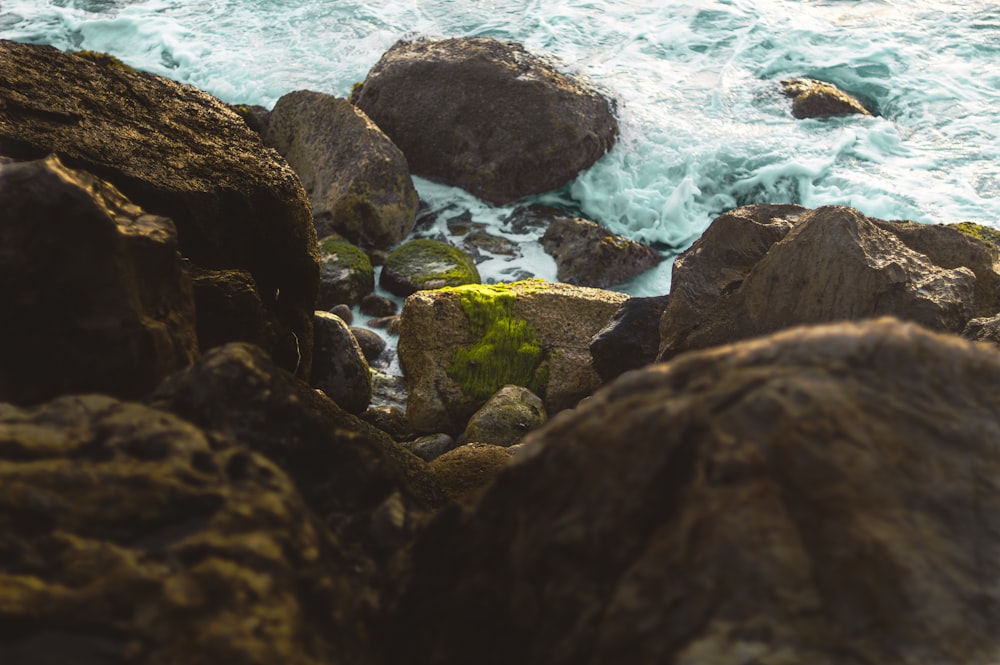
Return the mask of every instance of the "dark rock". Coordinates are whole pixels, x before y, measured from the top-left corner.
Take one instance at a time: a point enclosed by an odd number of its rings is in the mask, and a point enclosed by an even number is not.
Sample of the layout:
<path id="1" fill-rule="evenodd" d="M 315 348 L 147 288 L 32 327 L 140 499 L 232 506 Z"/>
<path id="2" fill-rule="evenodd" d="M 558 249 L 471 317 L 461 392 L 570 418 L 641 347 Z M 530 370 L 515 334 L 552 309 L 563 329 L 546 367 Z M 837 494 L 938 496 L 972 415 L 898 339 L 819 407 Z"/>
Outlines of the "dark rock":
<path id="1" fill-rule="evenodd" d="M 402 442 L 410 439 L 414 433 L 406 418 L 404 409 L 390 405 L 377 405 L 370 408 L 360 415 L 362 419 L 391 436 L 394 440 Z"/>
<path id="2" fill-rule="evenodd" d="M 329 309 L 329 313 L 333 314 L 339 318 L 349 326 L 353 321 L 353 313 L 349 306 L 344 304 L 338 304 Z"/>
<path id="3" fill-rule="evenodd" d="M 25 161 L 56 153 L 67 166 L 88 171 L 108 181 L 146 212 L 170 217 L 177 227 L 180 252 L 201 268 L 248 270 L 253 276 L 276 341 L 268 350 L 280 365 L 308 377 L 311 361 L 312 337 L 311 325 L 318 281 L 318 251 L 308 201 L 296 175 L 226 104 L 195 88 L 125 67 L 112 67 L 49 47 L 0 40 L 0 153 Z"/>
<path id="4" fill-rule="evenodd" d="M 961 334 L 961 336 L 972 341 L 989 343 L 1000 348 L 1000 314 L 992 317 L 988 317 L 971 319 L 966 325 Z"/>
<path id="5" fill-rule="evenodd" d="M 394 295 L 405 297 L 419 290 L 480 283 L 480 276 L 470 256 L 461 250 L 445 242 L 426 239 L 414 239 L 403 244 L 389 255 L 380 275 L 380 286 Z"/>
<path id="6" fill-rule="evenodd" d="M 395 315 L 393 316 L 380 317 L 366 321 L 366 325 L 373 328 L 384 329 L 391 335 L 398 335 L 399 333 L 401 315 Z"/>
<path id="7" fill-rule="evenodd" d="M 563 186 L 608 151 L 615 142 L 618 129 L 611 102 L 581 81 L 558 72 L 549 62 L 527 53 L 521 45 L 479 37 L 398 43 L 391 48 L 370 71 L 355 101 L 402 150 L 413 173 L 460 187 L 489 202 L 501 204 Z"/>
<path id="8" fill-rule="evenodd" d="M 380 357 L 387 347 L 386 341 L 377 333 L 366 328 L 352 327 L 350 331 L 358 343 L 366 360 L 371 363 Z"/>
<path id="9" fill-rule="evenodd" d="M 445 492 L 453 501 L 460 502 L 470 501 L 478 497 L 493 481 L 496 476 L 508 463 L 513 455 L 509 448 L 483 443 L 468 443 L 443 454 L 432 461 L 430 467 L 437 480 Z M 419 662 L 419 655 L 415 660 Z"/>
<path id="10" fill-rule="evenodd" d="M 390 299 L 373 293 L 371 293 L 361 299 L 360 308 L 361 313 L 373 317 L 381 317 L 392 316 L 396 314 L 398 310 L 396 303 Z"/>
<path id="11" fill-rule="evenodd" d="M 456 447 L 456 442 L 454 438 L 447 434 L 441 433 L 425 435 L 411 441 L 404 442 L 402 445 L 419 457 L 428 462 L 430 462 Z"/>
<path id="12" fill-rule="evenodd" d="M 1000 660 L 1000 484 L 1000 353 L 890 319 L 793 330 L 715 350 L 685 354 L 674 361 L 630 373 L 528 436 L 520 452 L 471 508 L 443 511 L 414 547 L 414 567 L 384 662 L 548 665 L 646 663 L 809 663 L 819 665 L 922 665 L 929 662 L 986 665 Z"/>
<path id="13" fill-rule="evenodd" d="M 231 105 L 230 108 L 244 119 L 247 125 L 255 132 L 262 137 L 266 136 L 269 127 L 271 111 L 264 107 L 259 105 Z"/>
<path id="14" fill-rule="evenodd" d="M 365 114 L 346 100 L 317 92 L 297 91 L 285 95 L 278 100 L 271 114 L 266 142 L 284 156 L 299 175 L 309 196 L 314 217 L 321 236 L 335 232 L 364 247 L 388 248 L 403 241 L 413 227 L 418 199 L 403 154 Z"/>
<path id="15" fill-rule="evenodd" d="M 799 119 L 842 115 L 859 114 L 868 116 L 873 115 L 861 102 L 832 84 L 808 78 L 797 78 L 781 81 L 784 93 L 793 99 L 792 114 Z"/>
<path id="16" fill-rule="evenodd" d="M 589 347 L 594 368 L 605 384 L 623 373 L 655 362 L 660 342 L 659 324 L 670 296 L 651 297 L 634 297 L 624 302 L 608 323 L 592 340 Z"/>
<path id="17" fill-rule="evenodd" d="M 245 270 L 212 270 L 199 267 L 186 260 L 185 268 L 191 278 L 197 312 L 197 326 L 199 347 L 204 351 L 232 341 L 243 341 L 265 348 L 271 348 L 275 342 L 272 329 L 260 298 L 260 293 L 251 273 Z"/>
<path id="18" fill-rule="evenodd" d="M 462 436 L 462 441 L 470 443 L 484 443 L 504 447 L 508 447 L 519 443 L 528 432 L 542 425 L 548 419 L 542 400 L 528 389 L 521 386 L 506 385 L 491 397 L 471 416 Z"/>
<path id="19" fill-rule="evenodd" d="M 668 359 L 684 351 L 733 342 L 795 325 L 891 315 L 943 331 L 959 332 L 974 314 L 976 276 L 968 267 L 942 268 L 925 255 L 911 249 L 893 233 L 851 208 L 832 206 L 809 210 L 796 206 L 758 205 L 738 209 L 716 218 L 704 235 L 675 261 L 670 298 L 660 324 L 660 359 Z"/>
<path id="20" fill-rule="evenodd" d="M 173 221 L 144 212 L 107 183 L 87 173 L 66 168 L 56 157 L 38 161 L 0 165 L 0 400 L 32 405 L 62 394 L 96 391 L 127 398 L 141 398 L 171 373 L 188 365 L 198 354 L 191 281 L 182 269 Z"/>
<path id="21" fill-rule="evenodd" d="M 314 323 L 315 337 L 314 364 L 311 382 L 313 386 L 321 390 L 344 410 L 355 414 L 363 412 L 371 402 L 372 390 L 370 370 L 361 348 L 345 322 L 339 317 L 331 313 L 317 311 Z"/>
<path id="22" fill-rule="evenodd" d="M 319 290 L 317 298 L 316 308 L 326 310 L 338 304 L 344 304 L 352 307 L 373 291 L 375 286 L 373 266 L 365 251 L 339 236 L 330 236 L 320 241 L 321 268 Z"/>
<path id="23" fill-rule="evenodd" d="M 182 419 L 141 405 L 93 395 L 63 397 L 27 411 L 0 404 L 0 587 L 2 593 L 0 661 L 10 665 L 140 663 L 373 663 L 374 646 L 368 621 L 378 600 L 365 577 L 365 563 L 341 545 L 307 509 L 286 474 L 268 460 L 216 434 L 207 434 Z"/>
<path id="24" fill-rule="evenodd" d="M 558 217 L 552 221 L 540 241 L 545 251 L 553 257 L 557 266 L 557 279 L 562 282 L 583 286 L 606 288 L 619 284 L 657 265 L 661 260 L 660 255 L 649 246 L 612 233 L 592 221 L 570 217 Z"/>

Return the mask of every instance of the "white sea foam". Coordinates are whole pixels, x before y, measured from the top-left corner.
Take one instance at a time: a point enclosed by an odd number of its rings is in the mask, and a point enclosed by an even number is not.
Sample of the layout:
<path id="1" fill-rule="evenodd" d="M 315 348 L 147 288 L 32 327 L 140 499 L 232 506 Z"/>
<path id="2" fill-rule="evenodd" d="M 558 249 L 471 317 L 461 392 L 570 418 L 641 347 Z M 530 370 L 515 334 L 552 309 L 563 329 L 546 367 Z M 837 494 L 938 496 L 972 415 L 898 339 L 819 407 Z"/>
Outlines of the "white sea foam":
<path id="1" fill-rule="evenodd" d="M 667 3 L 650 0 L 402 0 L 377 3 L 348 0 L 4 0 L 0 8 L 0 36 L 65 48 L 108 51 L 135 66 L 201 87 L 227 101 L 271 105 L 284 93 L 303 87 L 344 96 L 396 39 L 417 36 L 485 35 L 520 40 L 533 50 L 555 56 L 566 69 L 586 76 L 617 99 L 622 133 L 618 146 L 566 188 L 536 199 L 571 207 L 625 235 L 652 243 L 669 256 L 687 247 L 719 213 L 738 205 L 761 201 L 851 205 L 872 216 L 930 222 L 969 220 L 1000 227 L 1000 9 L 992 2 L 945 3 L 939 0 L 682 0 Z M 875 106 L 879 116 L 800 121 L 792 118 L 777 81 L 792 76 L 810 76 L 834 82 Z M 500 234 L 510 208 L 496 209 L 457 191 L 419 180 L 418 189 L 432 209 L 460 206 Z M 513 266 L 497 258 L 480 266 L 488 280 L 528 273 L 551 278 L 555 269 L 527 235 L 521 237 L 524 254 Z M 621 287 L 633 294 L 650 295 L 669 289 L 669 261 L 660 268 Z"/>

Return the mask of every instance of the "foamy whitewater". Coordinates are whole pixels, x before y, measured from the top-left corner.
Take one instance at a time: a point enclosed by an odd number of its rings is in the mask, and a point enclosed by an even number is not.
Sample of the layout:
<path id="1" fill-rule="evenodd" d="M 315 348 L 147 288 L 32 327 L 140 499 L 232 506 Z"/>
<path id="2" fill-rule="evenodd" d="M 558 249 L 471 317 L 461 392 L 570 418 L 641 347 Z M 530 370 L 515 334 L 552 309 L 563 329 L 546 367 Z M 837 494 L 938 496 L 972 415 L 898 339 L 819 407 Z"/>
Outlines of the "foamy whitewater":
<path id="1" fill-rule="evenodd" d="M 809 206 L 848 204 L 871 216 L 934 223 L 967 220 L 1000 227 L 1000 5 L 993 0 L 525 0 L 422 0 L 366 2 L 339 0 L 1 0 L 0 37 L 76 50 L 107 51 L 133 66 L 197 86 L 231 103 L 272 105 L 282 94 L 302 88 L 344 96 L 392 44 L 401 38 L 484 35 L 520 41 L 532 51 L 557 58 L 564 70 L 584 75 L 619 102 L 621 141 L 608 155 L 564 189 L 535 199 L 568 206 L 622 234 L 655 245 L 668 259 L 691 244 L 720 212 L 753 202 L 794 202 Z M 833 82 L 864 100 L 879 116 L 798 121 L 790 115 L 790 101 L 779 92 L 779 79 L 806 76 Z M 501 223 L 513 208 L 494 208 L 454 189 L 416 179 L 421 196 L 434 210 L 470 211 L 474 219 L 513 239 L 526 240 Z M 497 280 L 530 274 L 554 280 L 552 261 L 525 242 L 526 254 L 513 265 L 498 259 L 479 266 L 486 279 Z M 620 288 L 635 295 L 657 295 L 669 291 L 670 260 Z M 444 233 L 444 222 L 421 232 Z"/>

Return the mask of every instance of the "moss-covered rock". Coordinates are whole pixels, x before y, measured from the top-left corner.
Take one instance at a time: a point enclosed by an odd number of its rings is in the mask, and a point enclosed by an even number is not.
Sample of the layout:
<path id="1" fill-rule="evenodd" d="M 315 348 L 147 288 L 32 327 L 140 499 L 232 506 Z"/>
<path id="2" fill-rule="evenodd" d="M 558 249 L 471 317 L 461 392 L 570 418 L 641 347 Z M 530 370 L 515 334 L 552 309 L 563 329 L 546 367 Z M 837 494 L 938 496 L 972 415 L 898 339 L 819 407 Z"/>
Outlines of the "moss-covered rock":
<path id="1" fill-rule="evenodd" d="M 427 239 L 415 239 L 405 243 L 388 255 L 380 277 L 380 285 L 391 293 L 403 297 L 407 296 L 419 290 L 434 289 L 480 283 L 481 279 L 477 269 L 471 257 L 461 250 L 445 242 Z"/>
<path id="2" fill-rule="evenodd" d="M 320 240 L 320 254 L 321 268 L 319 292 L 317 298 L 316 309 L 327 310 L 338 304 L 344 304 L 352 307 L 374 290 L 374 270 L 370 259 L 366 252 L 341 236 L 335 235 Z"/>
<path id="3" fill-rule="evenodd" d="M 983 241 L 988 242 L 994 245 L 1000 246 L 1000 230 L 990 227 L 966 221 L 948 225 L 958 230 L 964 234 Z"/>

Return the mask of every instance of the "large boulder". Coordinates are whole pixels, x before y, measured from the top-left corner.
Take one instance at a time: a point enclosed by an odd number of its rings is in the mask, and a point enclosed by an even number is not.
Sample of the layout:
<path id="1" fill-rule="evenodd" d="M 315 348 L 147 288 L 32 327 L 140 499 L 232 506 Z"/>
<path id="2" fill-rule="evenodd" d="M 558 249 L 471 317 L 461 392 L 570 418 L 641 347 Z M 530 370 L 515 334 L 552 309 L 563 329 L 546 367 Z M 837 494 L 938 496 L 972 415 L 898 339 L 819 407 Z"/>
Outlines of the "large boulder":
<path id="1" fill-rule="evenodd" d="M 306 508 L 288 477 L 275 464 L 217 434 L 205 432 L 179 418 L 138 404 L 93 395 L 62 397 L 27 411 L 0 403 L 0 618 L 0 662 L 12 665 L 139 663 L 160 665 L 218 663 L 325 665 L 374 662 L 368 619 L 375 610 L 376 597 L 363 574 L 361 565 Z"/>
<path id="2" fill-rule="evenodd" d="M 580 218 L 560 216 L 553 219 L 540 240 L 542 247 L 555 260 L 557 268 L 557 279 L 561 282 L 597 288 L 607 288 L 621 283 L 657 265 L 661 260 L 660 254 L 649 246 L 613 233 L 594 222 Z"/>
<path id="3" fill-rule="evenodd" d="M 269 119 L 265 142 L 279 151 L 299 175 L 309 197 L 320 238 L 335 232 L 364 247 L 386 248 L 399 243 L 408 235 L 414 223 L 418 199 L 404 155 L 366 115 L 347 100 L 317 92 L 301 90 L 284 95 L 276 103 Z"/>
<path id="4" fill-rule="evenodd" d="M 216 98 L 189 86 L 97 59 L 61 52 L 53 48 L 0 40 L 0 154 L 23 160 L 40 158 L 55 152 L 68 167 L 84 169 L 108 181 L 147 212 L 171 218 L 176 225 L 181 253 L 199 266 L 212 269 L 239 269 L 251 272 L 274 335 L 274 343 L 268 350 L 281 365 L 308 377 L 312 344 L 311 325 L 319 274 L 316 235 L 306 195 L 295 173 L 236 113 Z"/>
<path id="5" fill-rule="evenodd" d="M 572 407 L 601 383 L 591 364 L 588 346 L 592 337 L 604 326 L 628 295 L 532 279 L 511 284 L 471 285 L 433 291 L 419 291 L 408 298 L 403 306 L 398 355 L 408 383 L 407 418 L 416 431 L 460 433 L 473 413 L 504 385 L 526 386 L 542 398 L 548 414 Z"/>
<path id="6" fill-rule="evenodd" d="M 608 151 L 616 141 L 617 125 L 611 102 L 577 78 L 558 72 L 552 64 L 527 52 L 520 44 L 480 37 L 399 42 L 379 59 L 352 100 L 404 151 L 412 173 L 463 188 L 486 201 L 501 204 L 563 186 Z"/>
<path id="7" fill-rule="evenodd" d="M 522 450 L 470 509 L 442 512 L 417 543 L 412 581 L 401 606 L 385 662 L 552 665 L 629 663 L 877 665 L 990 664 L 1000 661 L 1000 391 L 1000 353 L 892 319 L 797 329 L 719 349 L 690 353 L 668 363 L 630 373 L 527 437 Z"/>
<path id="8" fill-rule="evenodd" d="M 986 280 L 981 283 L 968 265 L 978 265 L 985 244 L 944 226 L 933 232 L 954 236 L 947 269 L 934 262 L 933 238 L 923 237 L 917 226 L 871 220 L 852 208 L 833 206 L 810 210 L 797 206 L 764 204 L 737 209 L 716 219 L 702 237 L 675 261 L 670 299 L 660 324 L 660 359 L 667 359 L 684 351 L 727 343 L 796 325 L 891 315 L 943 331 L 960 332 L 976 312 L 976 299 L 992 300 L 997 294 L 975 295 L 978 288 L 990 288 Z M 979 272 L 993 271 L 980 265 Z M 914 251 L 908 244 L 928 252 Z M 964 255 L 956 249 L 965 247 Z"/>
<path id="9" fill-rule="evenodd" d="M 31 162 L 0 164 L 0 400 L 29 405 L 45 401 L 55 396 L 78 392 L 101 392 L 127 398 L 141 398 L 171 373 L 188 365 L 198 354 L 192 284 L 182 267 L 175 228 L 171 219 L 146 213 L 106 182 L 87 173 L 67 168 L 56 157 Z"/>

